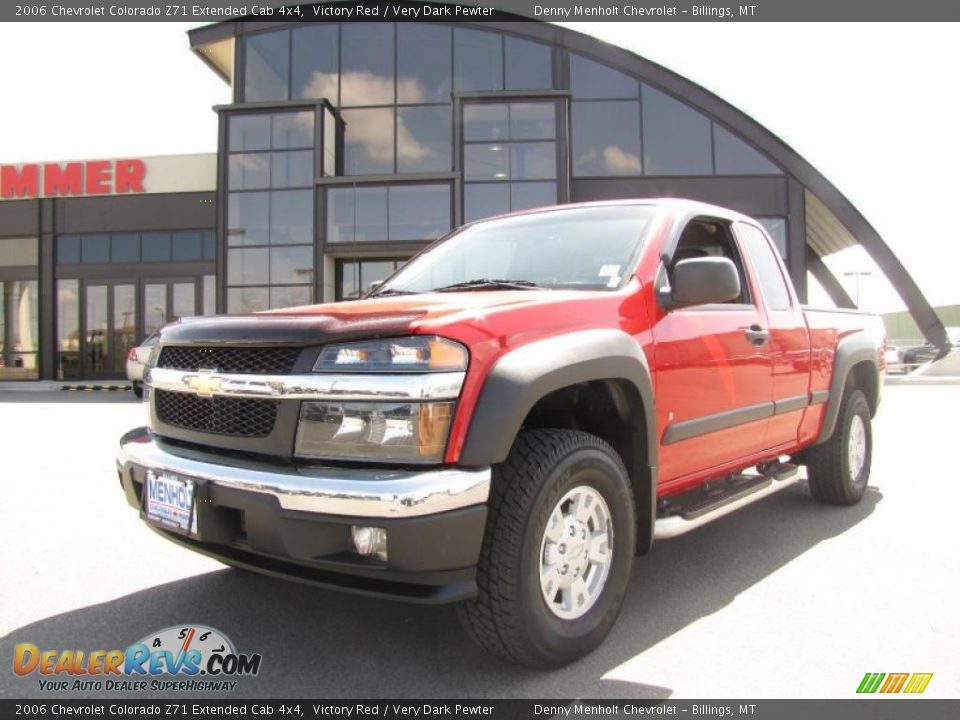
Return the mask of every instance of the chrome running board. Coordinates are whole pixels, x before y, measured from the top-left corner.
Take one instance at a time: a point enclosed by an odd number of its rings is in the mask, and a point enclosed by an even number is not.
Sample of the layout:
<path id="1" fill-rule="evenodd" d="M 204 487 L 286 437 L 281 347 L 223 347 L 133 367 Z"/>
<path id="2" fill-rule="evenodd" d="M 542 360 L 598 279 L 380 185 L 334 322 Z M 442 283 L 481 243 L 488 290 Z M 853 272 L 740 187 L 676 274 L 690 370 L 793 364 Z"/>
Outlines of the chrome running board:
<path id="1" fill-rule="evenodd" d="M 654 530 L 654 539 L 666 539 L 682 535 L 794 484 L 799 480 L 799 468 L 795 465 L 783 463 L 777 466 L 766 475 L 737 476 L 736 482 L 730 483 L 730 488 L 714 497 L 709 497 L 676 509 L 675 514 L 656 518 Z"/>

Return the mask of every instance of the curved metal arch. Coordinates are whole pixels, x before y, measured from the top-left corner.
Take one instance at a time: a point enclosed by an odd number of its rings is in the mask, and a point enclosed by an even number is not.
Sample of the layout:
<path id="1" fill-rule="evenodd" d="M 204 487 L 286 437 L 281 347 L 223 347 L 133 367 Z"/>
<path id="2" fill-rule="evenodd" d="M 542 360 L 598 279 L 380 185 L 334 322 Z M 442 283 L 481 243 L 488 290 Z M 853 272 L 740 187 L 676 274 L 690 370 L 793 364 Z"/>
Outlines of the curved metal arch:
<path id="1" fill-rule="evenodd" d="M 667 92 L 733 131 L 775 162 L 821 200 L 870 255 L 898 293 L 926 339 L 946 353 L 948 342 L 943 324 L 909 273 L 877 231 L 843 194 L 823 175 L 784 141 L 739 109 L 696 83 L 632 52 L 570 29 L 535 20 L 511 21 L 498 20 L 478 23 L 459 22 L 457 26 L 470 26 L 522 36 L 578 53 L 632 75 Z M 255 22 L 227 21 L 188 31 L 191 46 L 195 51 L 203 44 L 241 35 L 245 32 L 299 25 L 294 22 Z M 508 1 L 496 1 L 492 5 L 501 7 L 498 17 L 519 17 Z"/>

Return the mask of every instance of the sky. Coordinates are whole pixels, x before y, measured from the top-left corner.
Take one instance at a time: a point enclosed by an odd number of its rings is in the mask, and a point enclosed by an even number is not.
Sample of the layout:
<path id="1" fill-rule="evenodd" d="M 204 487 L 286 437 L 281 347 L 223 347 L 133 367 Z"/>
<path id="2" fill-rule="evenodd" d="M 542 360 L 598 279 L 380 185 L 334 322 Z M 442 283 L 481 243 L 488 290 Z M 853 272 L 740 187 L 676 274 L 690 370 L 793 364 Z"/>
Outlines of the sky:
<path id="1" fill-rule="evenodd" d="M 681 23 L 559 23 L 628 49 L 697 82 L 756 119 L 806 158 L 843 192 L 888 242 L 933 305 L 960 304 L 960 224 L 955 219 L 960 202 L 960 24 Z M 7 23 L 0 25 L 0 44 L 7 62 L 0 78 L 0 159 L 1 163 L 208 152 L 216 151 L 217 125 L 212 106 L 230 102 L 230 88 L 189 51 L 186 31 L 196 24 L 162 23 L 83 23 Z M 830 263 L 853 296 L 855 279 L 841 273 L 873 271 L 858 281 L 862 308 L 881 312 L 900 309 L 903 305 L 866 254 L 857 249 L 833 256 Z"/>

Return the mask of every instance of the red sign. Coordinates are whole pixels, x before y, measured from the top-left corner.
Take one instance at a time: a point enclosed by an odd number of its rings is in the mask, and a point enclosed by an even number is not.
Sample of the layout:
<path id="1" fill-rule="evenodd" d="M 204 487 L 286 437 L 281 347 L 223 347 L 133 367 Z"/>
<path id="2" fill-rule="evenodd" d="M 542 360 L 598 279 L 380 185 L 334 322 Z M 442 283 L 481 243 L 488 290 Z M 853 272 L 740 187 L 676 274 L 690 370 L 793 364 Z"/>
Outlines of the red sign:
<path id="1" fill-rule="evenodd" d="M 0 198 L 7 199 L 141 193 L 145 193 L 144 182 L 147 167 L 141 159 L 121 159 L 79 162 L 9 165 L 0 166 Z"/>

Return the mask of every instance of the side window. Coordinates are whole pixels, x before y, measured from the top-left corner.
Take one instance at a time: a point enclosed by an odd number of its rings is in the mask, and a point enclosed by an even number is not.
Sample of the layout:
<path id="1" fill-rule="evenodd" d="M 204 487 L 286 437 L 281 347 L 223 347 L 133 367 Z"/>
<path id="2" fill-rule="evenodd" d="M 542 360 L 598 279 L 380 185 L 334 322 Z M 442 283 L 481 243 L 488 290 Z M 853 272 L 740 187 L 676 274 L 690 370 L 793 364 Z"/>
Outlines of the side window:
<path id="1" fill-rule="evenodd" d="M 750 298 L 748 286 L 746 281 L 742 259 L 727 224 L 707 219 L 693 219 L 684 229 L 671 259 L 669 270 L 669 275 L 672 282 L 674 268 L 678 261 L 701 257 L 725 257 L 731 260 L 736 267 L 740 278 L 741 295 L 727 302 L 729 304 L 750 304 Z"/>
<path id="2" fill-rule="evenodd" d="M 756 270 L 762 294 L 769 310 L 788 310 L 791 306 L 789 291 L 773 249 L 763 232 L 754 226 L 743 223 L 738 223 L 738 233 L 743 239 L 747 252 L 751 259 Z"/>

